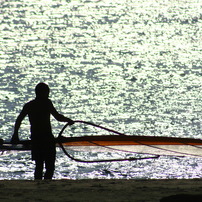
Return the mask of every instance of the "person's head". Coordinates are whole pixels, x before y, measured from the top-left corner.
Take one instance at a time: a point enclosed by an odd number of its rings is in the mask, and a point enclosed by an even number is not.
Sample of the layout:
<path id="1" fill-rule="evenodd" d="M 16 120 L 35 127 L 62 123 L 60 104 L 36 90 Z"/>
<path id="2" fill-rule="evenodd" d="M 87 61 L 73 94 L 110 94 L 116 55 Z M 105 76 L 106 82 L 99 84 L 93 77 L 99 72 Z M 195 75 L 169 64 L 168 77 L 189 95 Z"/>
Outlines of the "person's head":
<path id="1" fill-rule="evenodd" d="M 48 85 L 44 83 L 40 82 L 42 83 L 37 84 L 35 88 L 36 97 L 42 99 L 46 99 L 50 96 L 49 95 L 50 90 Z"/>

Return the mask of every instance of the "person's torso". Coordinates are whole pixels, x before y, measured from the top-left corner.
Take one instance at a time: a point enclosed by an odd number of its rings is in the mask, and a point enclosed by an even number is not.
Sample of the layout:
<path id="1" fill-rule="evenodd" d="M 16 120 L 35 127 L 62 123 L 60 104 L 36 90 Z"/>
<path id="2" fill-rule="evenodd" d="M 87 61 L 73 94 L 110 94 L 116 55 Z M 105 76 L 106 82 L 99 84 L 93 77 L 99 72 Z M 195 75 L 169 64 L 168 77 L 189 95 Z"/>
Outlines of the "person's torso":
<path id="1" fill-rule="evenodd" d="M 34 139 L 49 139 L 53 137 L 52 132 L 50 120 L 51 109 L 52 105 L 51 101 L 49 99 L 43 100 L 39 100 L 35 99 L 26 104 L 28 115 L 31 126 L 31 138 Z"/>

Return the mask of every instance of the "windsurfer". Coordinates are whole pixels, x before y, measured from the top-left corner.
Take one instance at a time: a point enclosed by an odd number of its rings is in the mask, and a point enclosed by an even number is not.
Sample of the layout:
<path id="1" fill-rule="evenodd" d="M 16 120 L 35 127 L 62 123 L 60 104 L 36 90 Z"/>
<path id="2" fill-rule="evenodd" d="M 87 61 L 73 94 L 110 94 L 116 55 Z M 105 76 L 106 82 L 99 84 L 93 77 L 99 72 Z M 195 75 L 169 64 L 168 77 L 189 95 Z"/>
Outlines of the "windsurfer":
<path id="1" fill-rule="evenodd" d="M 28 115 L 31 127 L 31 138 L 32 148 L 31 152 L 32 154 L 32 158 L 35 162 L 35 168 L 34 179 L 43 179 L 43 170 L 45 164 L 46 171 L 44 177 L 44 179 L 52 179 L 54 173 L 55 165 L 56 150 L 55 145 L 55 139 L 53 135 L 50 120 L 50 115 L 53 115 L 56 120 L 63 122 L 67 122 L 71 125 L 74 124 L 74 121 L 58 113 L 52 103 L 50 99 L 48 99 L 50 90 L 48 85 L 44 83 L 40 83 L 35 87 L 36 98 L 33 100 L 25 104 L 22 110 L 16 120 L 14 128 L 14 133 L 11 139 L 11 143 L 19 143 L 19 137 L 18 133 L 22 120 Z"/>

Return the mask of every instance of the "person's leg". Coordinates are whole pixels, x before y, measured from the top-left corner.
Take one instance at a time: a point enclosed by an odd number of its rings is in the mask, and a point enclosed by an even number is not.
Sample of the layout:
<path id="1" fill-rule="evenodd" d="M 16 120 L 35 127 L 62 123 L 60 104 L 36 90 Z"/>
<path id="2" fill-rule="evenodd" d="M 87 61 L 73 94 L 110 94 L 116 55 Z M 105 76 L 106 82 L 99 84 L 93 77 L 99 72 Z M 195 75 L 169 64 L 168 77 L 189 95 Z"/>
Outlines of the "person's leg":
<path id="1" fill-rule="evenodd" d="M 43 174 L 43 169 L 44 161 L 42 160 L 35 160 L 35 169 L 34 176 L 35 180 L 40 179 L 38 180 L 42 180 Z"/>
<path id="2" fill-rule="evenodd" d="M 44 177 L 44 179 L 52 179 L 54 173 L 55 167 L 56 151 L 55 142 L 51 142 L 48 147 L 46 151 L 45 160 L 45 165 L 46 171 Z"/>
<path id="3" fill-rule="evenodd" d="M 54 173 L 55 167 L 55 158 L 50 159 L 46 160 L 45 161 L 45 165 L 46 171 L 44 177 L 44 179 L 52 179 Z"/>

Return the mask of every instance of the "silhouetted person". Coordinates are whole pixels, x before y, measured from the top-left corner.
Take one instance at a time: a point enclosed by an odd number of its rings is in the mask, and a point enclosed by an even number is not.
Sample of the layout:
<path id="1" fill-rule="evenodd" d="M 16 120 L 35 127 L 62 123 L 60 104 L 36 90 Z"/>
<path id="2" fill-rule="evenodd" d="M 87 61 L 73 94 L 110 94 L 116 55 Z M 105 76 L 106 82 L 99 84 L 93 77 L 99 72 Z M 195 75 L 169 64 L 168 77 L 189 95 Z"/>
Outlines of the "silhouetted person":
<path id="1" fill-rule="evenodd" d="M 25 104 L 23 108 L 16 121 L 14 129 L 14 133 L 11 140 L 12 143 L 17 143 L 19 140 L 18 131 L 20 127 L 22 120 L 28 115 L 31 126 L 31 135 L 32 151 L 31 149 L 32 156 L 32 160 L 35 160 L 36 168 L 35 166 L 35 171 L 34 175 L 35 179 L 43 179 L 43 168 L 45 163 L 46 173 L 45 171 L 44 179 L 52 179 L 54 173 L 55 165 L 56 150 L 55 145 L 55 139 L 52 133 L 51 125 L 50 120 L 50 115 L 53 115 L 56 120 L 63 122 L 67 122 L 71 125 L 75 122 L 70 119 L 65 117 L 57 112 L 52 103 L 50 99 L 48 99 L 49 95 L 49 88 L 47 84 L 43 83 L 39 83 L 35 88 L 36 98 L 33 100 Z"/>

